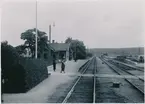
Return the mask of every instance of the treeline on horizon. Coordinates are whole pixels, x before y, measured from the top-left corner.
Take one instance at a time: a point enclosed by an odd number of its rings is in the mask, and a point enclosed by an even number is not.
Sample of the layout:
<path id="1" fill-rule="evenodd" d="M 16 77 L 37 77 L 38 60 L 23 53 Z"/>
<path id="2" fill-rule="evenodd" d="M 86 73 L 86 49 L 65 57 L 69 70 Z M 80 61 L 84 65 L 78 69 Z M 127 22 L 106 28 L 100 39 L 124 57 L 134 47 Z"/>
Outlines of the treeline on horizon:
<path id="1" fill-rule="evenodd" d="M 90 52 L 94 54 L 98 54 L 99 55 L 103 53 L 107 53 L 113 55 L 144 55 L 144 47 L 130 47 L 126 48 L 93 48 L 89 49 Z"/>

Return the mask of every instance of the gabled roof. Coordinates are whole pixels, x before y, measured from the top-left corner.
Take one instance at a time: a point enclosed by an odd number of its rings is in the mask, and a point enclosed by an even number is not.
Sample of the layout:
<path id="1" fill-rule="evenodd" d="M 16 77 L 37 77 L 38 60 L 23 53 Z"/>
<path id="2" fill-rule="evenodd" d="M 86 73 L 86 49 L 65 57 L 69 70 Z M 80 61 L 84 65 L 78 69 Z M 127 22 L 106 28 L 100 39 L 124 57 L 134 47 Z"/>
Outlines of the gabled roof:
<path id="1" fill-rule="evenodd" d="M 49 46 L 50 46 L 52 50 L 57 51 L 64 51 L 68 50 L 69 46 L 69 44 L 67 43 L 50 43 Z"/>

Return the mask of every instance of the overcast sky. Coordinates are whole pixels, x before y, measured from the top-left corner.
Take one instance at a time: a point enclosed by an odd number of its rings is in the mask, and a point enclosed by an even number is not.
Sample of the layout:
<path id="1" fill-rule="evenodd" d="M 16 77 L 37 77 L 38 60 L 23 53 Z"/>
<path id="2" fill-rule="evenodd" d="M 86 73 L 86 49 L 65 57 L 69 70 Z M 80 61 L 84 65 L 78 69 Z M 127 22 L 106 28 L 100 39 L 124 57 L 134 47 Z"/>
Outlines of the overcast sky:
<path id="1" fill-rule="evenodd" d="M 38 17 L 37 22 L 38 20 L 38 29 L 42 31 L 48 32 L 48 26 L 54 22 L 55 22 L 55 27 L 52 28 L 52 38 L 58 42 L 64 41 L 69 36 L 75 39 L 82 40 L 87 47 L 94 48 L 102 48 L 129 47 L 144 46 L 144 19 L 143 14 L 145 9 L 143 9 L 144 0 L 88 0 L 82 1 L 84 0 L 75 0 L 71 1 L 71 0 L 66 1 L 52 0 L 48 2 L 42 0 L 38 0 L 38 14 L 37 12 Z M 8 40 L 9 44 L 14 46 L 24 43 L 20 38 L 21 33 L 28 29 L 34 28 L 36 23 L 36 4 L 35 0 L 31 1 L 19 0 L 23 2 L 14 1 L 16 2 L 5 2 L 2 6 L 2 26 L 1 30 L 2 30 L 1 40 Z"/>

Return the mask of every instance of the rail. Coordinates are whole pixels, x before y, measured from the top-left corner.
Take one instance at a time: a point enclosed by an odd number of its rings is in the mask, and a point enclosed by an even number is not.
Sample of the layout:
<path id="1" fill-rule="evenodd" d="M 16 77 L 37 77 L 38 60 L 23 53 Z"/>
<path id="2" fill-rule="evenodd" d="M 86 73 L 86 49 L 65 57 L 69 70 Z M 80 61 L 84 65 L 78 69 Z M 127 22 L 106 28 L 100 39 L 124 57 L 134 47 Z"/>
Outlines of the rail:
<path id="1" fill-rule="evenodd" d="M 117 63 L 121 64 L 130 68 L 141 71 L 145 71 L 140 68 L 127 64 L 116 60 L 111 60 Z"/>
<path id="2" fill-rule="evenodd" d="M 97 64 L 96 61 L 95 61 L 96 64 L 95 63 L 94 66 L 94 86 L 93 91 L 94 89 L 93 94 L 93 103 L 97 102 L 96 101 L 96 68 L 98 67 L 95 67 L 95 64 L 97 66 L 96 63 Z"/>
<path id="3" fill-rule="evenodd" d="M 126 78 L 123 78 L 128 82 L 135 88 L 140 92 L 141 92 L 142 95 L 144 95 L 144 91 L 142 90 L 137 86 Z M 107 62 L 103 59 L 100 60 L 105 61 L 103 62 L 107 64 L 105 65 L 107 65 L 117 73 L 117 74 L 121 75 L 123 75 L 119 72 L 114 68 L 110 65 L 107 63 L 109 62 Z"/>
<path id="4" fill-rule="evenodd" d="M 82 76 L 82 74 L 84 74 L 88 68 L 91 63 L 91 61 L 92 61 L 94 57 L 93 56 L 90 60 L 82 73 L 78 78 L 75 83 L 72 87 L 71 90 L 70 90 L 65 98 L 62 103 L 66 103 L 68 99 L 71 95 L 74 90 L 75 87 L 80 80 Z"/>

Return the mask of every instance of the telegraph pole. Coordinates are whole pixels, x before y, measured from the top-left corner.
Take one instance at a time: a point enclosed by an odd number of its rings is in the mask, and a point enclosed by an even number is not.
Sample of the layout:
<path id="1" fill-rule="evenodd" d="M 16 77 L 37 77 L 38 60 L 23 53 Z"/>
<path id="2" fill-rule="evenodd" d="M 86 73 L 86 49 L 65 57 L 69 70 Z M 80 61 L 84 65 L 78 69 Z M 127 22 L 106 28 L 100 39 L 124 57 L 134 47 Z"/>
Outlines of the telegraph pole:
<path id="1" fill-rule="evenodd" d="M 51 25 L 49 25 L 49 43 L 51 43 Z"/>
<path id="2" fill-rule="evenodd" d="M 35 42 L 35 57 L 37 60 L 37 35 L 38 37 L 37 30 L 37 0 L 36 1 L 36 29 Z"/>

